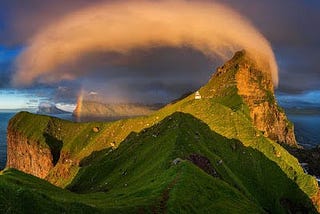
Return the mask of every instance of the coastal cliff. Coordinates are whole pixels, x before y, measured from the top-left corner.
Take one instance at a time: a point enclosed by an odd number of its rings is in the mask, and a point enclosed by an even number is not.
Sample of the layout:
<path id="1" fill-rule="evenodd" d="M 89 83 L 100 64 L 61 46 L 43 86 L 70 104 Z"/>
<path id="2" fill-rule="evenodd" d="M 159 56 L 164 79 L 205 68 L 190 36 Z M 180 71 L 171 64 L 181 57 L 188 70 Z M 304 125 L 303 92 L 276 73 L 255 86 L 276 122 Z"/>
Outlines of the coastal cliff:
<path id="1" fill-rule="evenodd" d="M 55 129 L 48 118 L 50 117 L 41 116 L 34 118 L 31 124 L 28 118 L 30 114 L 26 112 L 21 112 L 18 117 L 15 117 L 10 120 L 7 130 L 7 168 L 14 168 L 29 174 L 31 174 L 40 178 L 45 178 L 53 167 L 55 166 L 60 157 L 60 151 L 62 147 L 62 142 L 54 137 L 50 130 L 51 129 Z"/>
<path id="2" fill-rule="evenodd" d="M 270 76 L 266 74 L 259 70 L 250 68 L 247 64 L 243 64 L 245 65 L 240 65 L 239 71 L 236 76 L 237 86 L 239 94 L 244 100 L 248 106 L 250 110 L 250 115 L 252 119 L 254 124 L 259 130 L 263 132 L 265 136 L 277 142 L 287 144 L 291 146 L 295 146 L 297 145 L 294 133 L 293 125 L 287 118 L 283 110 L 277 105 L 276 100 L 274 96 L 273 87 Z"/>
<path id="3" fill-rule="evenodd" d="M 232 99 L 224 102 L 235 110 L 241 110 L 250 115 L 253 124 L 262 132 L 264 136 L 269 138 L 281 144 L 297 147 L 297 143 L 295 138 L 293 125 L 287 118 L 282 108 L 278 106 L 274 93 L 274 88 L 270 72 L 259 69 L 254 62 L 245 51 L 240 51 L 235 54 L 233 58 L 217 69 L 210 80 L 207 85 L 203 87 L 202 92 L 205 98 L 214 98 L 214 97 L 223 99 L 230 94 Z"/>
<path id="4" fill-rule="evenodd" d="M 10 168 L 14 168 L 24 172 L 30 174 L 34 175 L 40 178 L 45 178 L 50 170 L 53 168 L 53 158 L 50 149 L 40 146 L 38 142 L 30 139 L 26 138 L 26 136 L 18 132 L 9 129 L 7 136 L 7 163 L 6 167 Z"/>

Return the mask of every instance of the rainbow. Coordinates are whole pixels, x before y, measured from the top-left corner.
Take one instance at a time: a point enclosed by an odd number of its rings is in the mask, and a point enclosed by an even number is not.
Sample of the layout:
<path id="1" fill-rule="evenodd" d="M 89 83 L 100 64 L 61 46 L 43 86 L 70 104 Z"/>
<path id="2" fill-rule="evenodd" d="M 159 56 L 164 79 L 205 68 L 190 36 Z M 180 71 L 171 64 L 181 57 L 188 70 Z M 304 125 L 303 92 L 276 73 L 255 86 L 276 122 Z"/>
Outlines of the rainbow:
<path id="1" fill-rule="evenodd" d="M 80 90 L 77 100 L 76 109 L 75 107 L 74 114 L 75 116 L 77 121 L 80 121 L 82 112 L 83 100 L 83 90 Z"/>

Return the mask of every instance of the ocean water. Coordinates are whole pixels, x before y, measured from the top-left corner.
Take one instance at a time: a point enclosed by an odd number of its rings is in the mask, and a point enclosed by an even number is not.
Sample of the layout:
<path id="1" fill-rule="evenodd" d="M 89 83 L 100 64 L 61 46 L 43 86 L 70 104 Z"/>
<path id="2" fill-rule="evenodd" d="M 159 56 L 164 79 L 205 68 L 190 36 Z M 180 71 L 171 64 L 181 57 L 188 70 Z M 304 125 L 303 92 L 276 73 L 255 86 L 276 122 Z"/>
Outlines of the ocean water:
<path id="1" fill-rule="evenodd" d="M 10 119 L 12 117 L 16 114 L 14 113 L 0 113 L 0 169 L 2 169 L 5 167 L 6 163 L 6 147 L 7 149 L 6 142 L 6 138 L 7 126 Z"/>
<path id="2" fill-rule="evenodd" d="M 294 124 L 296 138 L 298 143 L 304 147 L 307 148 L 311 148 L 320 145 L 320 115 L 316 114 L 305 114 L 307 115 L 302 114 L 296 115 L 298 114 L 287 114 L 289 120 L 293 122 Z"/>

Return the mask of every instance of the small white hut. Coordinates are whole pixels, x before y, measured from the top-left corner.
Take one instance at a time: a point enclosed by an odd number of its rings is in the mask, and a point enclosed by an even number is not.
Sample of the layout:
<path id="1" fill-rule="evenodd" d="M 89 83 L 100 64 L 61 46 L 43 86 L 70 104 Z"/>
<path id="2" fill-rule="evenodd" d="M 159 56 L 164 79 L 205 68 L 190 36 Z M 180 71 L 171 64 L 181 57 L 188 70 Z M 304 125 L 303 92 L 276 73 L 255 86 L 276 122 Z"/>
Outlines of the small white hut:
<path id="1" fill-rule="evenodd" d="M 195 96 L 195 100 L 197 100 L 201 99 L 201 95 L 200 95 L 199 91 L 196 91 Z"/>

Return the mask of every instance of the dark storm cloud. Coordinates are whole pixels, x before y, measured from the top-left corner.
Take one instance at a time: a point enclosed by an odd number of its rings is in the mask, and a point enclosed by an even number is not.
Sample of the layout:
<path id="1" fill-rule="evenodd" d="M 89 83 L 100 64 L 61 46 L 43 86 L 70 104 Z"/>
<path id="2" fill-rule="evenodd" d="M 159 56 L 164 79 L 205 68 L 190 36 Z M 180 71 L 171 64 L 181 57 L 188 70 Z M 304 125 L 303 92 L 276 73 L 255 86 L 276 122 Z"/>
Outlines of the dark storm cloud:
<path id="1" fill-rule="evenodd" d="M 51 96 L 51 101 L 55 103 L 75 103 L 80 89 L 80 86 L 76 83 L 64 83 L 66 84 L 62 84 L 54 88 L 53 92 L 53 96 Z"/>
<path id="2" fill-rule="evenodd" d="M 241 0 L 243 1 L 229 0 L 223 0 L 221 1 L 231 5 L 240 12 L 248 17 L 263 33 L 268 39 L 272 40 L 274 46 L 284 45 L 297 46 L 308 44 L 319 43 L 318 35 L 320 31 L 317 27 L 320 16 L 319 12 L 320 8 L 320 2 L 317 0 L 311 0 L 302 2 L 301 0 L 284 0 L 280 1 L 276 0 L 263 1 Z"/>
<path id="3" fill-rule="evenodd" d="M 4 88 L 9 86 L 11 73 L 6 70 L 8 69 L 6 65 L 0 64 L 0 88 Z"/>
<path id="4" fill-rule="evenodd" d="M 14 71 L 13 64 L 14 61 L 18 54 L 20 53 L 21 49 L 20 47 L 13 47 L 9 48 L 3 47 L 0 43 L 0 89 L 2 88 L 9 87 L 10 85 L 10 77 L 13 71 Z"/>
<path id="5" fill-rule="evenodd" d="M 55 20 L 64 15 L 80 8 L 88 6 L 97 2 L 101 2 L 103 0 L 93 0 L 89 1 L 85 0 L 53 0 L 55 1 L 47 0 L 30 0 L 26 1 L 22 0 L 1 0 L 0 15 L 1 20 L 0 23 L 0 29 L 4 29 L 0 35 L 0 44 L 10 45 L 14 45 L 24 43 L 28 40 L 41 28 L 45 26 L 53 20 Z"/>
<path id="6" fill-rule="evenodd" d="M 60 69 L 61 74 L 66 70 L 75 70 L 81 76 L 85 76 L 77 81 L 67 81 L 62 84 L 51 84 L 52 96 L 51 102 L 62 102 L 75 101 L 81 88 L 88 93 L 91 91 L 97 91 L 100 96 L 104 96 L 106 102 L 112 101 L 147 102 L 168 102 L 173 99 L 178 98 L 183 93 L 195 90 L 209 79 L 211 74 L 215 71 L 215 66 L 222 62 L 209 61 L 203 54 L 192 49 L 186 48 L 179 49 L 171 48 L 160 48 L 152 50 L 145 51 L 137 50 L 125 55 L 98 53 L 92 54 L 88 54 L 81 59 L 79 63 L 71 64 Z M 125 98 L 125 100 L 117 100 L 120 98 Z"/>
<path id="7" fill-rule="evenodd" d="M 175 48 L 163 47 L 161 48 L 155 48 L 147 50 L 135 50 L 125 54 L 99 53 L 88 54 L 84 56 L 75 64 L 70 64 L 60 68 L 60 72 L 62 73 L 68 70 L 73 70 L 79 76 L 84 76 L 89 75 L 94 79 L 113 80 L 113 79 L 136 80 L 142 79 L 172 81 L 182 81 L 186 82 L 190 81 L 194 81 L 198 84 L 203 83 L 208 80 L 209 76 L 216 68 L 212 65 L 217 65 L 223 62 L 218 60 L 214 61 L 209 59 L 200 52 L 187 47 L 183 48 Z"/>
<path id="8" fill-rule="evenodd" d="M 280 89 L 285 92 L 292 93 L 298 93 L 302 91 L 301 89 L 306 90 L 310 90 L 319 89 L 320 75 L 320 61 L 319 63 L 320 55 L 320 48 L 316 47 L 304 48 L 306 47 L 294 48 L 284 48 L 280 50 L 281 59 L 279 56 L 279 64 L 283 71 L 280 74 L 280 79 L 282 80 L 280 83 Z"/>
<path id="9" fill-rule="evenodd" d="M 86 74 L 89 80 L 85 79 L 79 80 L 85 83 L 86 90 L 104 88 L 104 94 L 114 89 L 118 90 L 125 89 L 131 93 L 133 97 L 152 97 L 153 92 L 157 100 L 166 97 L 175 98 L 184 91 L 194 90 L 202 84 L 206 82 L 216 66 L 222 63 L 221 61 L 209 61 L 203 54 L 188 48 L 179 49 L 165 48 L 146 51 L 136 50 L 126 55 L 122 55 L 110 53 L 89 53 L 78 62 L 61 68 L 61 72 L 71 69 L 82 74 Z M 316 0 L 303 1 L 297 0 L 270 0 L 266 1 L 244 0 L 223 0 L 219 1 L 231 6 L 248 18 L 267 38 L 271 43 L 275 51 L 279 65 L 280 84 L 278 90 L 290 93 L 297 93 L 307 90 L 319 89 L 320 75 L 320 28 L 318 27 L 320 18 L 320 2 Z M 17 0 L 2 0 L 0 10 L 0 44 L 11 47 L 25 44 L 35 33 L 53 20 L 78 9 L 102 1 L 98 0 L 93 1 L 79 0 L 68 1 L 64 0 L 31 0 L 27 1 Z M 63 92 L 59 90 L 59 84 L 52 86 L 54 100 L 63 100 L 74 99 L 80 87 L 77 81 Z M 12 67 L 10 63 L 0 63 L 0 87 L 7 87 L 12 74 Z"/>

